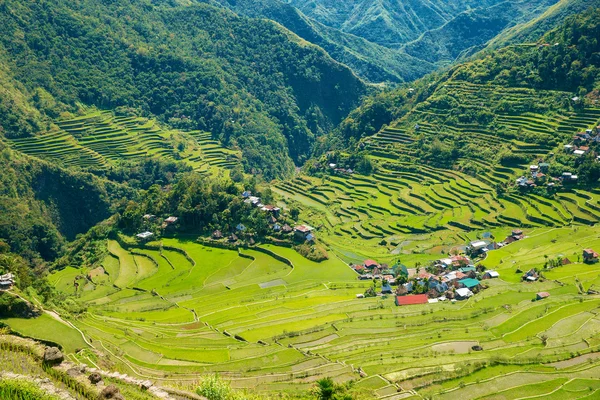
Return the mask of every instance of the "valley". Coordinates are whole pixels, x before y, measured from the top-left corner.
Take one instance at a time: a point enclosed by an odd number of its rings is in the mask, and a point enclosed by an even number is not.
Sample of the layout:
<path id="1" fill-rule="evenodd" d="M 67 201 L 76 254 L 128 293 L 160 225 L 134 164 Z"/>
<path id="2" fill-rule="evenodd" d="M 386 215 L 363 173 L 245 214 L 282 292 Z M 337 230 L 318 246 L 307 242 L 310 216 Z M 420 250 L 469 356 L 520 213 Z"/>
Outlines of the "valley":
<path id="1" fill-rule="evenodd" d="M 8 0 L 0 5 L 0 81 L 5 89 L 0 100 L 0 391 L 1 399 L 270 400 L 596 399 L 600 396 L 600 49 L 600 8 L 586 0 L 474 2 L 316 1 L 53 1 L 30 3 Z"/>

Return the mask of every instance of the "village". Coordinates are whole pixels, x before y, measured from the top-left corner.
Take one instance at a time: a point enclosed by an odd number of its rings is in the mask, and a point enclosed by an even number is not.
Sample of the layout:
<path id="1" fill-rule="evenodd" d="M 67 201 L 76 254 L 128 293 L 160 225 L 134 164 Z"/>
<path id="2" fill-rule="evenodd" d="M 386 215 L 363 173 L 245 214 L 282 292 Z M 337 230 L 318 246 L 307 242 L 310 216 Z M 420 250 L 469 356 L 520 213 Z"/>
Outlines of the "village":
<path id="1" fill-rule="evenodd" d="M 566 170 L 559 173 L 550 174 L 551 164 L 540 158 L 538 164 L 530 165 L 529 169 L 530 177 L 524 175 L 516 179 L 516 185 L 522 189 L 534 188 L 541 185 L 545 185 L 548 190 L 555 190 L 561 186 L 569 187 L 579 183 L 580 179 L 579 175 L 572 170 Z M 563 149 L 565 154 L 575 157 L 575 165 L 579 163 L 586 157 L 591 154 L 595 161 L 600 163 L 600 125 L 595 128 L 576 133 L 569 144 L 564 145 Z M 553 158 L 553 152 L 548 155 Z"/>
<path id="2" fill-rule="evenodd" d="M 241 196 L 245 204 L 251 205 L 252 207 L 260 210 L 265 216 L 270 235 L 277 239 L 291 241 L 295 243 L 301 243 L 314 244 L 316 240 L 315 229 L 307 224 L 302 224 L 291 226 L 286 222 L 283 221 L 289 218 L 284 218 L 280 221 L 282 216 L 280 207 L 269 204 L 266 205 L 261 202 L 261 198 L 257 196 L 253 196 L 251 192 L 246 190 Z M 242 245 L 240 244 L 252 245 L 256 245 L 255 233 L 242 223 L 238 223 L 233 231 L 228 233 L 224 233 L 220 230 L 216 230 L 212 232 L 211 237 L 212 241 L 225 241 L 232 245 Z M 179 217 L 169 216 L 164 219 L 160 225 L 160 229 L 162 233 L 174 232 L 178 226 Z M 149 230 L 136 234 L 136 238 L 141 242 L 147 242 L 156 238 L 156 234 Z M 149 223 L 153 221 L 157 221 L 158 216 L 147 214 L 143 216 L 144 223 Z"/>
<path id="3" fill-rule="evenodd" d="M 467 300 L 488 287 L 483 281 L 500 278 L 500 274 L 496 270 L 487 269 L 481 264 L 488 252 L 498 249 L 520 240 L 527 238 L 521 229 L 515 229 L 502 242 L 495 242 L 490 238 L 471 242 L 465 248 L 463 254 L 457 254 L 433 261 L 429 265 L 421 266 L 418 262 L 414 268 L 409 268 L 399 262 L 391 266 L 369 259 L 358 265 L 350 265 L 358 275 L 357 280 L 381 281 L 381 289 L 378 294 L 375 290 L 376 285 L 367 289 L 364 294 L 356 294 L 357 298 L 395 295 L 395 305 L 400 306 L 434 303 L 445 301 L 453 302 Z M 598 253 L 591 249 L 584 249 L 582 255 L 583 262 L 589 264 L 597 263 L 600 257 Z M 521 281 L 531 283 L 541 278 L 538 268 L 533 268 L 522 274 Z M 551 295 L 546 292 L 538 292 L 534 300 L 543 300 Z M 567 265 L 572 262 L 566 258 L 559 258 L 559 266 Z"/>

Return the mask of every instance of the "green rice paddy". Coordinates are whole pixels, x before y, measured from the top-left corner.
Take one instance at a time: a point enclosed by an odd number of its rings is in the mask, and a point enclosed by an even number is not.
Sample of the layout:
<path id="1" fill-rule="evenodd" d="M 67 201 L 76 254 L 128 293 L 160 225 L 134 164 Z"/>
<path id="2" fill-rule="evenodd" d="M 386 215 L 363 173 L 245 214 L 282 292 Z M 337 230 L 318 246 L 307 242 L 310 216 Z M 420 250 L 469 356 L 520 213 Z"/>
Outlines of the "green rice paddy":
<path id="1" fill-rule="evenodd" d="M 73 288 L 73 278 L 90 272 L 69 268 L 53 273 L 49 278 L 63 291 L 71 292 L 89 307 L 86 315 L 70 321 L 91 341 L 93 346 L 113 359 L 120 370 L 129 374 L 150 377 L 164 383 L 193 386 L 198 374 L 217 372 L 232 380 L 234 386 L 272 392 L 309 388 L 319 377 L 331 376 L 338 381 L 357 380 L 359 385 L 373 390 L 375 396 L 384 397 L 392 392 L 444 398 L 460 395 L 466 398 L 514 398 L 514 392 L 553 395 L 568 394 L 569 398 L 585 398 L 596 392 L 600 357 L 593 357 L 600 348 L 600 297 L 579 292 L 574 277 L 587 289 L 600 283 L 600 271 L 596 265 L 578 264 L 576 254 L 582 246 L 600 247 L 600 238 L 595 227 L 563 228 L 539 228 L 528 232 L 528 238 L 491 253 L 482 263 L 499 271 L 502 278 L 485 282 L 488 288 L 465 302 L 396 307 L 392 298 L 356 299 L 355 294 L 363 292 L 370 283 L 359 281 L 345 262 L 336 257 L 321 263 L 310 262 L 288 248 L 269 246 L 238 251 L 208 247 L 188 239 L 164 239 L 162 253 L 156 242 L 144 248 L 122 247 L 116 240 L 108 243 L 111 254 L 103 264 L 111 271 L 103 281 Z M 56 340 L 65 346 L 74 358 L 86 363 L 86 359 L 74 353 L 79 333 L 72 328 L 70 335 L 45 333 L 44 326 L 61 323 L 47 316 L 32 320 L 9 320 L 4 322 L 27 336 Z M 514 269 L 541 266 L 546 258 L 561 254 L 571 257 L 574 263 L 545 272 L 546 280 L 524 284 Z M 532 301 L 538 291 L 549 291 L 552 296 L 541 302 Z M 293 267 L 272 257 L 271 253 L 288 259 Z M 473 342 L 483 347 L 484 351 L 471 351 Z M 140 259 L 147 260 L 148 268 L 140 268 Z M 278 285 L 260 285 L 278 280 Z M 367 375 L 361 378 L 359 368 Z"/>
<path id="2" fill-rule="evenodd" d="M 10 142 L 14 148 L 29 155 L 47 159 L 65 166 L 73 166 L 82 168 L 103 169 L 126 160 L 134 160 L 150 157 L 158 157 L 168 160 L 178 160 L 187 163 L 198 173 L 209 174 L 232 168 L 240 163 L 240 153 L 224 148 L 207 133 L 198 131 L 184 132 L 165 129 L 155 121 L 136 117 L 117 116 L 110 112 L 90 109 L 83 115 L 75 118 L 56 121 L 58 128 L 41 135 L 11 140 Z"/>

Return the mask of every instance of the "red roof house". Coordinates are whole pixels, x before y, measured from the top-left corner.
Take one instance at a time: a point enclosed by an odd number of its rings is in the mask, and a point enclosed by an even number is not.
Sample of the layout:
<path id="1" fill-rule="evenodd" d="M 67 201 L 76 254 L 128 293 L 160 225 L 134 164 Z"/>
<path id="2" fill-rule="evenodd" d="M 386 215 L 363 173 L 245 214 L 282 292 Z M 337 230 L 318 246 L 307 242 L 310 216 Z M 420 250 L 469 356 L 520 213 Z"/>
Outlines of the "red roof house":
<path id="1" fill-rule="evenodd" d="M 597 262 L 600 257 L 598 253 L 591 249 L 584 249 L 583 252 L 583 258 L 584 262 L 588 263 L 592 263 Z"/>
<path id="2" fill-rule="evenodd" d="M 426 304 L 428 303 L 428 298 L 427 294 L 421 294 L 417 295 L 397 296 L 395 301 L 397 306 L 407 305 Z"/>
<path id="3" fill-rule="evenodd" d="M 367 260 L 365 260 L 363 264 L 366 268 L 374 268 L 379 266 L 379 265 L 376 261 L 369 259 Z"/>

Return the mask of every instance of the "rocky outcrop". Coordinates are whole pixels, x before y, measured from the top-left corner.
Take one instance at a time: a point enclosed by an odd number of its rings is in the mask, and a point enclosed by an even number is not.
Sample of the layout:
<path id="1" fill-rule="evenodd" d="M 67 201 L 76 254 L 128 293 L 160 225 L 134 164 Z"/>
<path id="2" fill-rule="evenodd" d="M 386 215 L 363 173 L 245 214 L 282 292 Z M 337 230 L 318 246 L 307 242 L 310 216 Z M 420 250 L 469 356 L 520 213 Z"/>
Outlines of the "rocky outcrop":
<path id="1" fill-rule="evenodd" d="M 109 385 L 103 389 L 98 397 L 98 400 L 110 399 L 115 400 L 125 400 L 125 399 L 122 394 L 121 396 L 119 389 L 115 386 L 113 385 Z"/>
<path id="2" fill-rule="evenodd" d="M 102 381 L 102 378 L 100 374 L 96 372 L 89 374 L 88 380 L 95 385 Z"/>
<path id="3" fill-rule="evenodd" d="M 64 357 L 62 353 L 59 348 L 55 347 L 47 347 L 44 353 L 43 360 L 45 364 L 53 366 L 55 365 L 59 365 L 64 361 Z"/>

